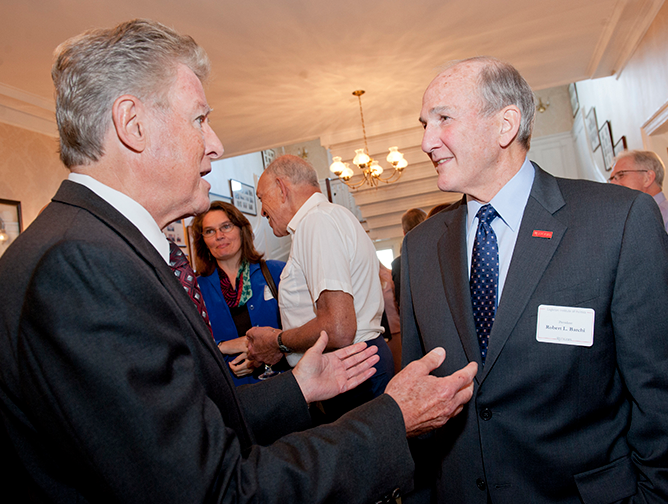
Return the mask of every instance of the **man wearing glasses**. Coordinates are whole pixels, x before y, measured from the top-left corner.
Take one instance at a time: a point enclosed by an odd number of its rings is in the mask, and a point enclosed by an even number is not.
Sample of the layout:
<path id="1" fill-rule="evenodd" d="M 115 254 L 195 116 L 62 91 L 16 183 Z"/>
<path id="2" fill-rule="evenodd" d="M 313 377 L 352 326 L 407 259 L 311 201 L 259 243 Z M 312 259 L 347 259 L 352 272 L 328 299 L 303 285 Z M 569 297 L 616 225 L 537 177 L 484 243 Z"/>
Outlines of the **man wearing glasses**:
<path id="1" fill-rule="evenodd" d="M 668 200 L 662 190 L 662 186 L 665 172 L 664 164 L 657 154 L 651 151 L 643 151 L 635 150 L 626 151 L 617 157 L 609 182 L 650 194 L 658 204 L 663 220 L 665 229 L 668 233 Z"/>

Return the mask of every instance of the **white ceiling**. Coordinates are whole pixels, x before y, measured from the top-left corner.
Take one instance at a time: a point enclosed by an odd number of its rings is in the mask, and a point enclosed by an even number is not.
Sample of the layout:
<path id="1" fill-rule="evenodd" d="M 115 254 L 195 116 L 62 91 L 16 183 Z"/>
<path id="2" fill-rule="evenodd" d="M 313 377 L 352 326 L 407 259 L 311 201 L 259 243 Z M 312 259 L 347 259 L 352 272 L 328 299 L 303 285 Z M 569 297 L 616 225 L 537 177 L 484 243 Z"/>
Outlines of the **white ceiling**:
<path id="1" fill-rule="evenodd" d="M 213 109 L 212 124 L 226 148 L 226 156 L 235 155 L 359 129 L 359 109 L 352 90 L 365 89 L 363 100 L 367 128 L 377 125 L 398 129 L 416 125 L 423 89 L 447 61 L 482 54 L 496 56 L 515 65 L 535 90 L 617 72 L 624 66 L 664 0 L 205 0 L 120 0 L 108 1 L 78 0 L 2 0 L 0 20 L 0 106 L 28 116 L 51 118 L 53 109 L 50 69 L 53 50 L 62 41 L 90 27 L 107 27 L 134 17 L 153 18 L 191 36 L 206 49 L 212 61 L 214 74 L 206 93 Z"/>

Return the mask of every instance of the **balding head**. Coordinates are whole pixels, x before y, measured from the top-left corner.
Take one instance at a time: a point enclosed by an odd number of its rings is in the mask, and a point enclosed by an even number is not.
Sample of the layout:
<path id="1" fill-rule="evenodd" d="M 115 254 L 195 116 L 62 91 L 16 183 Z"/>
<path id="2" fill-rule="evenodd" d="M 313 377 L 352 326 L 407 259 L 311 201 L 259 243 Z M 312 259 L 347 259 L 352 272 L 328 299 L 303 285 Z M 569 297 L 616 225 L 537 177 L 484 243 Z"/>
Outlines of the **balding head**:
<path id="1" fill-rule="evenodd" d="M 275 235 L 279 237 L 288 235 L 287 227 L 290 221 L 305 202 L 315 193 L 320 191 L 317 174 L 313 167 L 307 162 L 301 158 L 293 155 L 283 155 L 274 160 L 265 170 L 259 180 L 256 193 L 262 204 L 261 214 L 266 217 Z"/>

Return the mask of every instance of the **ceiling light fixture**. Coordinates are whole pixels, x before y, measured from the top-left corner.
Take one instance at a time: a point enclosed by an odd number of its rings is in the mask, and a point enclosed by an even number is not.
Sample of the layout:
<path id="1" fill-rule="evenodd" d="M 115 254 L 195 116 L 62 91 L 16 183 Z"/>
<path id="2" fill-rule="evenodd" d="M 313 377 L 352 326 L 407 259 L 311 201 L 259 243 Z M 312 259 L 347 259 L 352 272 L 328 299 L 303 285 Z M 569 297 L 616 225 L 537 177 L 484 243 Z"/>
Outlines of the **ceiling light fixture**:
<path id="1" fill-rule="evenodd" d="M 539 102 L 536 106 L 536 108 L 539 113 L 543 113 L 549 108 L 550 104 L 549 97 L 545 103 L 542 102 L 542 98 L 539 97 Z"/>
<path id="2" fill-rule="evenodd" d="M 372 187 L 376 187 L 379 182 L 388 183 L 396 182 L 401 176 L 403 171 L 408 164 L 403 155 L 396 146 L 388 148 L 390 152 L 387 157 L 387 161 L 391 164 L 393 171 L 389 177 L 382 178 L 383 168 L 379 165 L 377 161 L 370 157 L 368 149 L 362 105 L 361 100 L 361 96 L 366 92 L 363 90 L 356 90 L 352 94 L 358 98 L 361 118 L 364 141 L 364 148 L 356 149 L 356 154 L 352 162 L 362 171 L 361 180 L 354 182 L 350 182 L 355 173 L 348 163 L 343 163 L 340 156 L 333 157 L 333 162 L 330 167 L 330 171 L 336 175 L 349 187 L 353 189 L 359 188 L 366 183 Z"/>

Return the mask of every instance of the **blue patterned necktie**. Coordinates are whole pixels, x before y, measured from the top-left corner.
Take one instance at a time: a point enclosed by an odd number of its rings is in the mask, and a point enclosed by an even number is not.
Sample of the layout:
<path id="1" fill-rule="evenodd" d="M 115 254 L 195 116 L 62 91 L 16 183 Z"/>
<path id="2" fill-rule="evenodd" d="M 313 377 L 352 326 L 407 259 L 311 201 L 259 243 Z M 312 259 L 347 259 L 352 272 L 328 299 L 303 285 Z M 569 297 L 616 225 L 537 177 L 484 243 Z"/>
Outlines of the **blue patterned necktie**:
<path id="1" fill-rule="evenodd" d="M 473 247 L 470 280 L 470 289 L 474 320 L 483 364 L 484 365 L 487 352 L 489 336 L 495 317 L 499 274 L 497 237 L 491 226 L 492 221 L 499 215 L 491 205 L 487 204 L 481 207 L 477 214 L 479 222 Z"/>

